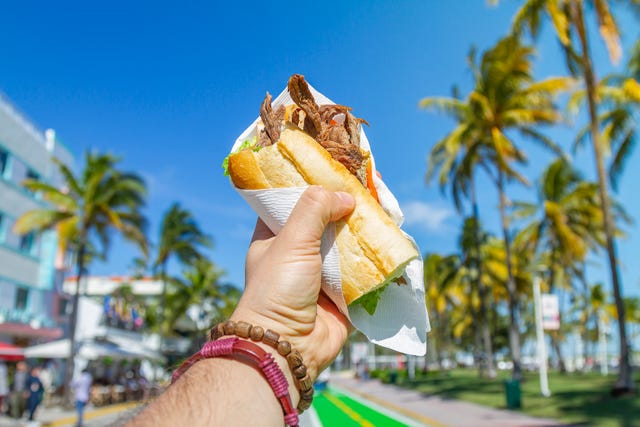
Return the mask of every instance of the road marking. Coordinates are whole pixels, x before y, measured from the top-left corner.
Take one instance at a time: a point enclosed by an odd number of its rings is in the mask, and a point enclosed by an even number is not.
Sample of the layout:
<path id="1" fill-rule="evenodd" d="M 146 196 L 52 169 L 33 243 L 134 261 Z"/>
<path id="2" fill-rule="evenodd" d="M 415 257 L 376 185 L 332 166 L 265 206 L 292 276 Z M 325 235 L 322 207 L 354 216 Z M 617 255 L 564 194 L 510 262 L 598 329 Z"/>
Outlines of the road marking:
<path id="1" fill-rule="evenodd" d="M 119 412 L 136 407 L 142 404 L 141 402 L 130 402 L 128 403 L 116 404 L 101 408 L 94 409 L 85 413 L 83 419 L 88 420 Z M 48 422 L 43 422 L 43 427 L 59 427 L 76 424 L 77 416 L 71 416 Z"/>
<path id="2" fill-rule="evenodd" d="M 365 419 L 359 414 L 353 410 L 343 402 L 336 397 L 330 393 L 325 393 L 326 399 L 352 419 L 363 427 L 375 427 L 374 425 Z"/>
<path id="3" fill-rule="evenodd" d="M 450 426 L 426 416 L 397 405 L 375 396 L 344 385 L 336 386 L 332 384 L 332 386 L 338 391 L 346 391 L 351 394 L 358 396 L 363 399 L 368 400 L 378 405 L 401 414 L 407 417 L 418 421 L 430 427 L 450 427 Z"/>

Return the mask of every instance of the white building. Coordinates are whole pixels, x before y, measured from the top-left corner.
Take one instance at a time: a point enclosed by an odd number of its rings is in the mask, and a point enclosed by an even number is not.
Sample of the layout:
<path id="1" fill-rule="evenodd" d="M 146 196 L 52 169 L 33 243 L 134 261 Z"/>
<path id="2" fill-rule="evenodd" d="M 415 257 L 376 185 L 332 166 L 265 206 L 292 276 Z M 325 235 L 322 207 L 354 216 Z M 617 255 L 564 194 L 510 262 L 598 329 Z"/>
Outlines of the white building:
<path id="1" fill-rule="evenodd" d="M 4 96 L 0 95 L 0 340 L 25 345 L 37 340 L 51 339 L 61 336 L 63 331 L 58 324 L 59 316 L 65 311 L 56 293 L 56 279 L 61 277 L 56 270 L 57 237 L 55 231 L 48 231 L 38 236 L 33 233 L 22 236 L 13 233 L 13 224 L 23 213 L 46 205 L 38 193 L 32 193 L 21 185 L 26 178 L 39 180 L 56 186 L 61 185 L 62 179 L 54 162 L 53 157 L 68 165 L 73 164 L 73 157 L 69 150 L 57 139 L 53 130 L 42 132 Z"/>

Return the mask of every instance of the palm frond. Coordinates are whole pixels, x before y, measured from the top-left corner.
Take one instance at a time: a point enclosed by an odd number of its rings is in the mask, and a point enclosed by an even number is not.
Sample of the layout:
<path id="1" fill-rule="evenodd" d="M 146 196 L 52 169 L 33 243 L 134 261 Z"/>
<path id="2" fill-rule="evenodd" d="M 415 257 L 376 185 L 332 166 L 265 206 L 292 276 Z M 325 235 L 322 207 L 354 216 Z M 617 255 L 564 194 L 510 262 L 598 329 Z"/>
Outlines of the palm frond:
<path id="1" fill-rule="evenodd" d="M 419 107 L 427 110 L 431 110 L 447 114 L 457 118 L 464 116 L 466 109 L 466 103 L 461 100 L 453 98 L 437 97 L 428 97 L 422 99 L 419 103 Z"/>
<path id="2" fill-rule="evenodd" d="M 58 158 L 54 158 L 53 161 L 58 167 L 59 171 L 63 177 L 65 183 L 72 195 L 76 197 L 81 197 L 83 191 L 76 178 L 70 169 Z"/>
<path id="3" fill-rule="evenodd" d="M 635 78 L 629 78 L 624 81 L 623 86 L 623 90 L 628 99 L 640 104 L 640 84 Z"/>
<path id="4" fill-rule="evenodd" d="M 526 94 L 539 92 L 555 94 L 561 92 L 568 91 L 575 87 L 578 81 L 574 78 L 570 77 L 552 77 L 531 83 L 523 92 Z"/>
<path id="5" fill-rule="evenodd" d="M 561 146 L 545 135 L 535 129 L 531 127 L 523 127 L 518 129 L 521 134 L 529 138 L 533 141 L 540 144 L 540 145 L 566 160 L 568 160 L 568 156 Z"/>
<path id="6" fill-rule="evenodd" d="M 69 218 L 70 214 L 52 209 L 35 209 L 37 210 L 28 211 L 19 218 L 16 221 L 13 228 L 16 234 L 26 234 L 33 231 L 36 232 L 40 232 L 46 230 L 53 229 L 59 221 Z"/>
<path id="7" fill-rule="evenodd" d="M 625 135 L 621 138 L 621 142 L 609 167 L 608 173 L 611 184 L 614 190 L 617 191 L 620 177 L 625 167 L 627 161 L 630 157 L 630 154 L 636 146 L 636 137 L 633 129 L 628 129 Z"/>
<path id="8" fill-rule="evenodd" d="M 519 36 L 523 35 L 524 31 L 528 31 L 534 39 L 537 37 L 540 26 L 541 16 L 547 0 L 527 0 L 524 4 L 516 13 L 513 19 L 512 26 L 512 32 Z"/>
<path id="9" fill-rule="evenodd" d="M 613 64 L 617 64 L 622 56 L 622 51 L 619 32 L 618 28 L 613 16 L 609 10 L 608 1 L 604 0 L 594 0 L 595 8 L 601 34 L 606 46 L 611 60 Z"/>
<path id="10" fill-rule="evenodd" d="M 556 34 L 562 45 L 567 46 L 571 44 L 569 31 L 570 25 L 569 20 L 564 10 L 558 4 L 557 0 L 547 0 L 545 3 L 547 12 L 556 30 Z"/>
<path id="11" fill-rule="evenodd" d="M 63 193 L 62 191 L 55 187 L 44 182 L 30 179 L 27 179 L 22 183 L 24 187 L 34 192 L 39 192 L 42 194 L 42 198 L 60 209 L 68 212 L 73 211 L 77 208 L 77 204 L 72 195 Z"/>

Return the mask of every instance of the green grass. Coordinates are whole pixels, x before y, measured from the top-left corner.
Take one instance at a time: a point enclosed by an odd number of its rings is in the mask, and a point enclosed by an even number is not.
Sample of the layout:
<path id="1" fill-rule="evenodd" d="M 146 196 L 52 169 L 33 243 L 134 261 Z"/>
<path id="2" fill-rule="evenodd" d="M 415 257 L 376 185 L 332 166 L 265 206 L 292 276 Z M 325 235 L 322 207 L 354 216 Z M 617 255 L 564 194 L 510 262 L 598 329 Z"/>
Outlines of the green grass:
<path id="1" fill-rule="evenodd" d="M 539 378 L 537 373 L 527 373 L 521 386 L 522 394 L 522 412 L 532 416 L 556 419 L 563 422 L 582 426 L 613 427 L 640 427 L 640 395 L 614 398 L 608 394 L 615 379 L 614 375 L 605 377 L 595 373 L 583 374 L 568 374 L 550 373 L 548 382 L 553 396 L 546 398 L 540 395 Z M 412 388 L 425 393 L 438 395 L 445 398 L 459 399 L 497 408 L 506 408 L 506 404 L 504 380 L 508 379 L 508 373 L 503 373 L 495 380 L 480 379 L 474 370 L 454 370 L 408 381 L 403 375 L 398 382 L 404 387 Z M 637 382 L 640 382 L 640 375 L 636 375 Z"/>

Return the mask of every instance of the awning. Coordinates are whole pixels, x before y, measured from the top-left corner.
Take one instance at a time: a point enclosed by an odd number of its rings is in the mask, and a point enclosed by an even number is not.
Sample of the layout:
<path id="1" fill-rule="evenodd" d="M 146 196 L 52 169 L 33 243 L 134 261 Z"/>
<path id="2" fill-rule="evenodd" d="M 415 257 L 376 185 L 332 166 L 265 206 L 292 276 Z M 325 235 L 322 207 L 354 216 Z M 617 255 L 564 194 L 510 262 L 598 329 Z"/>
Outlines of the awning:
<path id="1" fill-rule="evenodd" d="M 60 328 L 35 328 L 28 324 L 18 323 L 0 323 L 0 334 L 22 337 L 35 338 L 44 338 L 53 339 L 60 338 L 63 334 L 63 330 Z"/>
<path id="2" fill-rule="evenodd" d="M 6 343 L 0 341 L 0 360 L 9 361 L 17 361 L 24 360 L 25 358 L 22 348 Z"/>
<path id="3" fill-rule="evenodd" d="M 119 360 L 145 359 L 150 357 L 146 354 L 129 350 L 109 342 L 90 340 L 85 340 L 78 343 L 78 356 L 88 360 L 94 360 L 106 357 Z M 24 355 L 28 358 L 41 358 L 64 359 L 68 358 L 70 353 L 70 339 L 63 339 L 47 343 L 24 348 Z"/>

